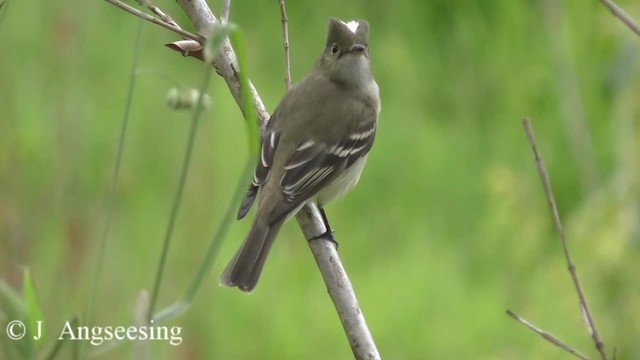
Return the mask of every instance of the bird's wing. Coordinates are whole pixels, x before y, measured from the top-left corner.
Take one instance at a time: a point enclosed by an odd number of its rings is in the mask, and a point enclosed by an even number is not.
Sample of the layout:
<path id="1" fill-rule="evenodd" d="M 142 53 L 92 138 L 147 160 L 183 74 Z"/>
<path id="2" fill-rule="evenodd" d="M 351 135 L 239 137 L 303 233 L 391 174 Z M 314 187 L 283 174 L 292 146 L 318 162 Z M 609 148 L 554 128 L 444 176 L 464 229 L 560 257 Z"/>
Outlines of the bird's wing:
<path id="1" fill-rule="evenodd" d="M 280 219 L 315 195 L 340 172 L 349 167 L 357 160 L 367 154 L 371 148 L 375 139 L 377 112 L 369 107 L 360 115 L 365 118 L 352 128 L 350 132 L 341 139 L 331 142 L 321 141 L 314 137 L 310 136 L 305 140 L 300 141 L 296 149 L 286 162 L 280 179 L 279 178 L 283 202 L 276 207 L 271 215 L 271 219 Z M 280 132 L 281 126 L 278 126 L 277 108 L 268 125 L 262 140 L 260 155 L 254 174 L 254 178 L 247 190 L 245 198 L 240 207 L 237 218 L 241 219 L 246 216 L 257 196 L 258 191 L 267 180 L 271 172 L 280 139 Z"/>
<path id="2" fill-rule="evenodd" d="M 238 220 L 244 218 L 250 209 L 257 195 L 259 188 L 266 181 L 270 171 L 280 136 L 279 132 L 269 128 L 268 127 L 262 139 L 260 157 L 255 169 L 253 179 L 247 190 L 245 197 L 240 207 L 237 217 Z"/>
<path id="3" fill-rule="evenodd" d="M 276 222 L 317 194 L 321 189 L 345 169 L 351 166 L 354 162 L 368 153 L 372 146 L 375 138 L 376 126 L 375 118 L 373 121 L 363 123 L 353 132 L 339 141 L 329 144 L 312 140 L 306 140 L 302 141 L 284 165 L 284 172 L 280 181 L 280 186 L 283 196 L 283 202 L 271 215 L 269 222 Z"/>

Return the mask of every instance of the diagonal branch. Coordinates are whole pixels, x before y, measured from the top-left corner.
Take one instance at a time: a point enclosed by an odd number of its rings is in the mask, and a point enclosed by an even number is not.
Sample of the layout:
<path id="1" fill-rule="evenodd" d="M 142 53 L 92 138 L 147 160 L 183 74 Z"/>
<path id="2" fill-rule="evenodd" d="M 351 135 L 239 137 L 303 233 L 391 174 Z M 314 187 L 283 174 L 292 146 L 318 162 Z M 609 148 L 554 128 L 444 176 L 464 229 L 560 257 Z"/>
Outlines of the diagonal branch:
<path id="1" fill-rule="evenodd" d="M 523 121 L 523 125 L 534 154 L 537 168 L 542 182 L 555 225 L 563 250 L 567 265 L 569 271 L 575 288 L 578 295 L 581 311 L 592 339 L 603 360 L 607 360 L 607 355 L 604 349 L 604 345 L 600 337 L 591 313 L 588 306 L 584 292 L 579 280 L 575 264 L 574 264 L 566 241 L 564 232 L 555 200 L 547 171 L 538 151 L 535 137 L 529 119 L 525 118 Z"/>
<path id="2" fill-rule="evenodd" d="M 213 65 L 217 72 L 224 80 L 229 88 L 231 94 L 243 113 L 246 111 L 243 102 L 238 75 L 239 68 L 235 51 L 231 45 L 230 41 L 226 39 L 223 44 L 222 50 L 213 63 Z M 176 0 L 193 24 L 199 34 L 207 34 L 219 20 L 213 15 L 205 0 Z M 250 81 L 249 86 L 252 96 L 259 125 L 263 130 L 270 117 L 257 91 Z M 178 48 L 173 50 L 181 52 Z"/>
<path id="3" fill-rule="evenodd" d="M 221 18 L 221 22 L 224 23 L 228 23 L 229 18 L 230 14 L 230 5 L 231 1 L 229 0 L 224 0 L 223 5 Z"/>
<path id="4" fill-rule="evenodd" d="M 183 37 L 191 39 L 198 42 L 202 42 L 204 40 L 200 37 L 182 29 L 176 24 L 171 24 L 145 13 L 122 2 L 118 0 L 104 0 L 107 2 L 119 8 L 136 16 L 172 31 L 183 36 Z"/>
<path id="5" fill-rule="evenodd" d="M 614 16 L 618 18 L 630 29 L 635 33 L 640 36 L 640 26 L 621 8 L 612 0 L 600 0 L 610 11 Z"/>
<path id="6" fill-rule="evenodd" d="M 539 328 L 517 314 L 510 310 L 507 310 L 507 314 L 514 319 L 528 328 L 532 331 L 536 333 L 546 340 L 570 353 L 582 360 L 589 360 L 587 357 L 578 352 L 570 346 L 552 334 L 544 330 Z"/>
<path id="7" fill-rule="evenodd" d="M 158 7 L 154 4 L 147 0 L 136 0 L 141 6 L 145 6 L 146 7 L 152 12 L 158 16 L 161 20 L 177 28 L 181 28 L 170 16 L 165 13 Z"/>

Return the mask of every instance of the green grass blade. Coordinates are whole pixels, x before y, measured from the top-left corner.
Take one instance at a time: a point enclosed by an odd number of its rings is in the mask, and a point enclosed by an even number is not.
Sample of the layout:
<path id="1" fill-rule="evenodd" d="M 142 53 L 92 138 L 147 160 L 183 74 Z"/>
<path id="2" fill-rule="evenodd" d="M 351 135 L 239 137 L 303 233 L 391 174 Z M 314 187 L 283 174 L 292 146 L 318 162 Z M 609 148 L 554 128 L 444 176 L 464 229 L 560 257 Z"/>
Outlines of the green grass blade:
<path id="1" fill-rule="evenodd" d="M 191 156 L 196 134 L 202 111 L 202 106 L 204 95 L 209 84 L 213 71 L 213 67 L 208 64 L 205 67 L 205 73 L 200 90 L 200 95 L 198 100 L 198 104 L 194 110 L 190 128 L 179 180 L 166 231 L 161 254 L 149 306 L 148 320 L 151 320 L 158 299 L 166 262 L 173 232 L 183 193 L 191 160 Z"/>
<path id="2" fill-rule="evenodd" d="M 233 194 L 229 205 L 210 243 L 206 253 L 195 277 L 181 300 L 156 313 L 153 318 L 156 323 L 176 317 L 187 311 L 197 292 L 200 288 L 204 279 L 214 263 L 220 248 L 221 248 L 234 217 L 237 206 L 243 194 L 254 167 L 254 163 L 251 158 L 245 165 L 239 182 Z M 253 99 L 249 90 L 246 63 L 246 52 L 243 38 L 239 30 L 234 27 L 230 27 L 233 40 L 240 68 L 238 72 L 245 109 L 253 109 Z M 255 111 L 245 111 L 246 126 L 249 149 L 252 154 L 257 154 L 259 141 L 259 132 L 257 124 Z M 220 51 L 224 38 L 220 37 L 215 40 L 211 41 L 217 44 L 216 50 Z"/>
<path id="3" fill-rule="evenodd" d="M 240 179 L 235 189 L 229 204 L 221 221 L 212 239 L 198 271 L 194 279 L 190 285 L 182 300 L 179 301 L 156 313 L 153 318 L 156 323 L 177 317 L 187 311 L 197 292 L 199 290 L 206 275 L 210 270 L 214 263 L 218 253 L 223 244 L 237 209 L 237 205 L 240 201 L 246 188 L 246 184 L 252 173 L 254 165 L 253 161 L 249 160 L 245 165 Z"/>
<path id="4" fill-rule="evenodd" d="M 40 305 L 37 299 L 35 288 L 29 270 L 25 268 L 24 272 L 23 289 L 24 304 L 25 302 L 27 313 L 26 311 L 27 320 L 26 324 L 29 331 L 29 335 L 36 343 L 37 347 L 41 347 L 46 337 L 46 330 L 43 313 Z M 41 335 L 37 340 L 33 337 L 37 335 L 37 329 L 41 328 Z"/>

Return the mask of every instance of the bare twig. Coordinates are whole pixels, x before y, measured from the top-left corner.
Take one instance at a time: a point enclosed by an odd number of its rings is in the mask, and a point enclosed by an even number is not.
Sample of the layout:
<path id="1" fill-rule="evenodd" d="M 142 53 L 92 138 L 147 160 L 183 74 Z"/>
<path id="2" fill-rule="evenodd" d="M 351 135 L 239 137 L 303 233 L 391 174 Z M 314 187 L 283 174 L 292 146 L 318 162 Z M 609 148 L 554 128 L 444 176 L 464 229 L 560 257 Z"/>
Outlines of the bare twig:
<path id="1" fill-rule="evenodd" d="M 611 0 L 601 0 L 602 3 L 609 9 L 612 14 L 618 18 L 630 29 L 635 33 L 640 36 L 640 26 L 621 8 Z"/>
<path id="2" fill-rule="evenodd" d="M 279 4 L 281 15 L 282 28 L 285 62 L 285 78 L 284 78 L 286 89 L 289 90 L 292 85 L 290 67 L 289 45 L 288 26 L 288 19 L 286 13 L 285 4 L 285 0 L 279 0 Z"/>
<path id="3" fill-rule="evenodd" d="M 531 323 L 517 314 L 510 310 L 507 310 L 507 314 L 517 321 L 525 326 L 534 332 L 538 334 L 546 340 L 570 353 L 583 360 L 590 360 L 586 356 L 582 355 L 570 346 L 552 334 L 541 329 Z"/>
<path id="4" fill-rule="evenodd" d="M 152 12 L 158 16 L 161 20 L 177 28 L 181 28 L 170 16 L 165 13 L 158 7 L 154 4 L 147 0 L 136 0 L 140 5 L 146 7 Z"/>
<path id="5" fill-rule="evenodd" d="M 588 307 L 586 298 L 578 277 L 576 267 L 573 262 L 570 253 L 566 240 L 550 182 L 548 174 L 538 151 L 534 134 L 529 119 L 525 118 L 523 121 L 523 125 L 534 154 L 537 168 L 542 182 L 555 225 L 563 250 L 570 275 L 579 298 L 581 312 L 593 341 L 603 360 L 607 360 L 607 355 L 604 348 L 604 345 L 600 338 L 591 313 Z"/>
<path id="6" fill-rule="evenodd" d="M 162 20 L 145 13 L 126 4 L 118 0 L 104 0 L 107 2 L 115 6 L 136 16 L 172 31 L 187 38 L 203 43 L 203 38 L 168 23 Z"/>
<path id="7" fill-rule="evenodd" d="M 296 218 L 311 249 L 326 286 L 337 312 L 350 344 L 353 353 L 356 360 L 380 360 L 381 358 L 358 303 L 353 287 L 339 257 L 336 247 L 333 243 L 323 240 L 308 240 L 327 232 L 318 209 L 315 205 L 307 205 L 298 212 Z"/>
<path id="8" fill-rule="evenodd" d="M 228 23 L 229 18 L 230 14 L 230 6 L 231 0 L 224 0 L 223 3 L 221 19 L 221 22 L 224 24 Z"/>
<path id="9" fill-rule="evenodd" d="M 212 30 L 215 24 L 219 21 L 212 12 L 207 3 L 206 0 L 177 0 L 177 2 L 191 21 L 193 26 L 196 28 L 198 34 L 205 35 L 212 33 Z"/>
<path id="10" fill-rule="evenodd" d="M 225 39 L 222 50 L 215 60 L 213 65 L 218 73 L 225 81 L 235 101 L 242 111 L 246 111 L 240 90 L 240 85 L 237 71 L 239 67 L 237 61 L 235 52 L 229 40 Z M 212 13 L 205 0 L 177 0 L 177 1 L 200 34 L 208 34 L 213 26 L 218 20 Z M 270 117 L 257 91 L 251 82 L 249 82 L 250 91 L 252 95 L 256 113 L 261 129 L 264 129 Z M 171 48 L 183 54 L 184 52 L 175 48 Z"/>

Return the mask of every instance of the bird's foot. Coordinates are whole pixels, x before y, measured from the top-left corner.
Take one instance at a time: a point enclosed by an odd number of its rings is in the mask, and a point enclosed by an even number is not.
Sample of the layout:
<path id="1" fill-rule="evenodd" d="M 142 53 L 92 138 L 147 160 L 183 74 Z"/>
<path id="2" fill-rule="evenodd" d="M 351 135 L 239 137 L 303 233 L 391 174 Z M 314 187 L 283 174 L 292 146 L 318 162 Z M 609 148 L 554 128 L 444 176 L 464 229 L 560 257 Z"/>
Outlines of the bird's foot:
<path id="1" fill-rule="evenodd" d="M 334 244 L 337 250 L 339 246 L 339 244 L 335 239 L 333 230 L 327 230 L 327 231 L 321 234 L 310 239 L 309 240 L 309 241 L 322 240 L 329 241 Z"/>

